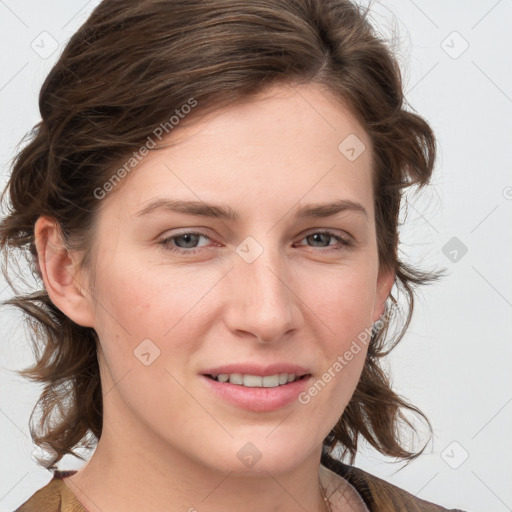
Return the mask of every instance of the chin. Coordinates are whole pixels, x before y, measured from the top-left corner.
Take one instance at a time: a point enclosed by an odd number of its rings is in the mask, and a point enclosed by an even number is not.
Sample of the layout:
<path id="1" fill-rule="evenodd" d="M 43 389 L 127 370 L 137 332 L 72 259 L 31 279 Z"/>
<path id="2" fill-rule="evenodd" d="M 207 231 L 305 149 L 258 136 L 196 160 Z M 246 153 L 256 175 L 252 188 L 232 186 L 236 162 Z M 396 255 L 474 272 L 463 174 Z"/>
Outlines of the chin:
<path id="1" fill-rule="evenodd" d="M 267 428 L 265 434 L 256 434 L 230 439 L 216 450 L 210 449 L 207 465 L 217 471 L 235 474 L 241 476 L 252 476 L 270 473 L 274 475 L 291 471 L 298 467 L 308 459 L 316 455 L 320 458 L 322 440 L 318 440 L 317 444 L 305 443 L 308 433 L 298 431 L 294 437 L 290 432 L 283 432 L 281 436 L 272 434 L 268 435 L 269 430 Z"/>

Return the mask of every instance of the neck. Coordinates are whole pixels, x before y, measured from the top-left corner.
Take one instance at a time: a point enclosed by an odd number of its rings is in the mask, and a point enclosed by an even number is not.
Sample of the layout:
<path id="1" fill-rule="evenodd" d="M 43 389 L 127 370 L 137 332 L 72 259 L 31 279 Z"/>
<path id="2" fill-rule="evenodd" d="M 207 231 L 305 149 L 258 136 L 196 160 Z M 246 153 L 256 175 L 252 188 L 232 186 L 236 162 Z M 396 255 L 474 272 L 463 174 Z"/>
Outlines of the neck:
<path id="1" fill-rule="evenodd" d="M 326 512 L 327 508 L 321 491 L 320 480 L 328 478 L 320 464 L 321 446 L 298 466 L 286 471 L 276 472 L 269 470 L 244 472 L 232 471 L 221 472 L 191 458 L 175 447 L 171 447 L 160 438 L 148 436 L 147 431 L 140 431 L 131 424 L 130 429 L 124 431 L 110 420 L 103 423 L 108 427 L 103 432 L 97 447 L 89 462 L 74 475 L 66 479 L 67 485 L 89 512 L 101 512 L 153 510 L 200 512 L 211 512 L 221 510 L 236 510 L 240 512 L 259 512 L 263 510 L 275 512 L 295 512 L 300 509 L 316 512 Z M 132 447 L 127 455 L 125 446 Z"/>

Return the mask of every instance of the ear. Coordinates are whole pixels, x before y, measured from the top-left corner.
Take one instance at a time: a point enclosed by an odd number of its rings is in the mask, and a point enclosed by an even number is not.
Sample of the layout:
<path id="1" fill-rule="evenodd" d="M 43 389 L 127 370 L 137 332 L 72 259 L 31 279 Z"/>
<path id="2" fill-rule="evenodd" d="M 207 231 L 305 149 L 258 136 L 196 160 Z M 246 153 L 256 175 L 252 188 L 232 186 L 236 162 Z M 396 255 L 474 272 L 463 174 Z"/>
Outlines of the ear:
<path id="1" fill-rule="evenodd" d="M 372 323 L 375 323 L 384 313 L 386 301 L 389 296 L 396 277 L 395 272 L 388 268 L 381 266 L 378 274 L 374 307 L 372 315 Z"/>
<path id="2" fill-rule="evenodd" d="M 56 307 L 77 324 L 87 327 L 94 327 L 94 317 L 91 297 L 84 287 L 78 263 L 78 255 L 69 251 L 64 243 L 59 225 L 56 221 L 47 217 L 40 216 L 35 223 L 34 233 L 40 271 L 47 292 L 51 300 Z"/>

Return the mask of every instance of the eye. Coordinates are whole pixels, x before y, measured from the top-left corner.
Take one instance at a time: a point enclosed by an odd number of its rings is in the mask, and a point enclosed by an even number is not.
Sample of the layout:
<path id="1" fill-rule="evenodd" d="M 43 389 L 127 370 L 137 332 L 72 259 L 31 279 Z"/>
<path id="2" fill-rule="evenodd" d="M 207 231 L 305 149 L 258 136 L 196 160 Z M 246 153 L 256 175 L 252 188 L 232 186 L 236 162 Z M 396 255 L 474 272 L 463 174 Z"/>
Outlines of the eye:
<path id="1" fill-rule="evenodd" d="M 201 237 L 208 240 L 212 240 L 206 234 L 198 232 L 183 232 L 183 233 L 164 238 L 159 243 L 165 250 L 181 254 L 193 254 L 197 252 L 196 245 Z"/>
<path id="2" fill-rule="evenodd" d="M 318 231 L 307 235 L 302 239 L 314 244 L 321 244 L 312 246 L 315 247 L 326 247 L 333 248 L 333 250 L 342 250 L 346 248 L 351 247 L 354 243 L 348 238 L 346 238 L 327 230 L 322 231 Z M 333 240 L 338 242 L 338 247 L 336 247 L 336 244 L 332 245 L 328 243 Z M 326 241 L 328 245 L 321 245 L 325 243 Z"/>
<path id="3" fill-rule="evenodd" d="M 210 237 L 204 233 L 189 231 L 167 237 L 158 242 L 164 250 L 179 254 L 194 254 L 200 251 L 201 248 L 208 248 L 208 246 L 201 246 L 197 245 L 201 238 L 210 241 Z M 348 238 L 346 238 L 327 230 L 310 233 L 301 239 L 314 244 L 321 244 L 310 246 L 320 248 L 322 252 L 339 251 L 353 246 L 353 242 Z M 333 245 L 328 242 L 338 242 Z M 327 250 L 322 249 L 324 246 Z"/>

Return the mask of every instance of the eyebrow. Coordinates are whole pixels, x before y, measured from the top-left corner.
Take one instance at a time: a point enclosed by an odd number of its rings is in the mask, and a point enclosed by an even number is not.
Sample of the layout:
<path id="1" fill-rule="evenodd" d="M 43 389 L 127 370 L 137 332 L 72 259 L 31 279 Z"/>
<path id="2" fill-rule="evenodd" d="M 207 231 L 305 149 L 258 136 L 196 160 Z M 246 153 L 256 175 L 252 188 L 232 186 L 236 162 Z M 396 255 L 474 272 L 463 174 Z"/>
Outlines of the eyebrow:
<path id="1" fill-rule="evenodd" d="M 206 217 L 216 218 L 234 222 L 239 220 L 241 216 L 239 212 L 226 205 L 222 205 L 207 203 L 200 201 L 189 201 L 175 200 L 164 198 L 160 198 L 151 202 L 135 215 L 140 216 L 147 215 L 153 212 L 162 210 L 177 213 Z M 328 218 L 342 212 L 349 211 L 362 214 L 368 219 L 368 213 L 361 203 L 350 200 L 337 200 L 339 201 L 321 204 L 311 204 L 300 207 L 294 214 L 294 220 L 317 218 Z"/>

